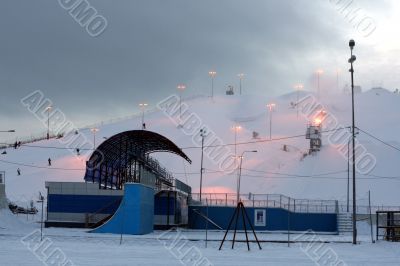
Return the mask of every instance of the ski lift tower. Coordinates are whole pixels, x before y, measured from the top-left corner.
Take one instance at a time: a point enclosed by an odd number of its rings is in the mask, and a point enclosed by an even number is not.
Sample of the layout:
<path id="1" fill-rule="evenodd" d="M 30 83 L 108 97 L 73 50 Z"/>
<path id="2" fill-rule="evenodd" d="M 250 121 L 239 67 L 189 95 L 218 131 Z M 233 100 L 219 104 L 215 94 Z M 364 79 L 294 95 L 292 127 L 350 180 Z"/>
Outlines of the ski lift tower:
<path id="1" fill-rule="evenodd" d="M 322 126 L 322 121 L 325 116 L 326 116 L 326 112 L 324 111 L 320 111 L 317 115 L 313 122 L 312 122 L 307 125 L 306 138 L 310 140 L 310 145 L 309 154 L 312 154 L 319 151 L 322 145 L 322 136 L 321 132 Z"/>
<path id="2" fill-rule="evenodd" d="M 306 135 L 306 139 L 309 139 L 310 141 L 310 145 L 309 154 L 312 154 L 318 151 L 320 151 L 321 145 L 322 147 L 321 134 L 321 124 L 311 123 L 309 123 L 307 127 Z"/>
<path id="3" fill-rule="evenodd" d="M 226 91 L 226 95 L 234 95 L 234 87 L 231 85 L 229 85 Z"/>

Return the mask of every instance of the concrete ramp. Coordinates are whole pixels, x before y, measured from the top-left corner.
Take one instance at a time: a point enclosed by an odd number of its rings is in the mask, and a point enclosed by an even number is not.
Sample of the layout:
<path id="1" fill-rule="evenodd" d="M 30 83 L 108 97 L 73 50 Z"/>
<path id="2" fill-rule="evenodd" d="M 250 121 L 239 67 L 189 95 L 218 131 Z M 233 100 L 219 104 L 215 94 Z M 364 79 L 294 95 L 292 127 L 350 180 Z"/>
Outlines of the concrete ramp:
<path id="1" fill-rule="evenodd" d="M 119 207 L 115 213 L 106 223 L 91 231 L 93 233 L 100 233 L 127 234 L 138 235 L 147 234 L 153 232 L 154 216 L 154 191 L 152 188 L 136 183 L 126 183 L 125 186 L 123 199 Z"/>

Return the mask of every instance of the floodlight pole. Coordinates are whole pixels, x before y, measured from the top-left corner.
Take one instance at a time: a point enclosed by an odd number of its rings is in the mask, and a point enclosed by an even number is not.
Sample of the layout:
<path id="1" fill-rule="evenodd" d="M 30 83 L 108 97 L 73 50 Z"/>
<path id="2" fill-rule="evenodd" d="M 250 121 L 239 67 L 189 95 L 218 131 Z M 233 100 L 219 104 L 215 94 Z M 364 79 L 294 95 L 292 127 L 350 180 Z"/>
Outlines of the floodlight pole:
<path id="1" fill-rule="evenodd" d="M 267 104 L 267 105 L 269 112 L 269 139 L 272 140 L 272 112 L 274 111 L 274 107 L 277 106 L 273 103 L 269 103 L 271 104 Z"/>
<path id="2" fill-rule="evenodd" d="M 145 119 L 144 121 L 145 108 L 149 105 L 146 103 L 140 103 L 139 106 L 142 112 L 141 123 L 142 121 L 142 130 L 145 130 Z"/>
<path id="3" fill-rule="evenodd" d="M 351 53 L 351 58 L 350 56 L 349 62 L 351 65 L 350 71 L 351 75 L 351 79 L 352 99 L 352 153 L 353 157 L 352 160 L 353 166 L 352 164 L 353 176 L 353 215 L 352 219 L 353 229 L 353 237 L 352 244 L 357 244 L 357 238 L 356 217 L 356 181 L 355 170 L 356 172 L 355 165 L 355 120 L 354 99 L 354 73 L 353 62 L 357 59 L 353 55 L 353 49 L 355 45 L 355 44 L 354 40 L 350 40 L 349 45 Z"/>
<path id="4" fill-rule="evenodd" d="M 238 74 L 239 80 L 240 81 L 239 84 L 239 93 L 241 96 L 242 92 L 242 81 L 244 77 L 244 75 L 245 74 L 242 73 Z"/>
<path id="5" fill-rule="evenodd" d="M 99 129 L 94 127 L 94 128 L 91 129 L 91 131 L 93 134 L 93 150 L 97 149 L 96 148 L 96 132 L 100 131 L 99 130 Z"/>
<path id="6" fill-rule="evenodd" d="M 49 118 L 50 111 L 52 108 L 52 106 L 48 106 L 46 109 L 47 113 L 47 138 L 49 141 L 50 135 L 49 122 L 50 116 Z"/>
<path id="7" fill-rule="evenodd" d="M 202 139 L 201 142 L 201 161 L 200 178 L 200 204 L 202 201 L 202 181 L 204 168 L 203 167 L 203 158 L 204 144 L 205 130 L 203 129 L 200 130 L 200 135 Z"/>
<path id="8" fill-rule="evenodd" d="M 258 151 L 256 150 L 252 150 L 254 151 L 243 151 L 240 157 L 239 172 L 237 183 L 237 203 L 239 203 L 240 197 L 240 186 L 242 165 L 243 157 L 244 154 L 247 153 L 253 152 L 254 153 Z"/>
<path id="9" fill-rule="evenodd" d="M 208 72 L 208 73 L 211 78 L 211 99 L 213 99 L 214 95 L 214 79 L 217 74 L 217 72 L 213 70 L 211 71 Z"/>

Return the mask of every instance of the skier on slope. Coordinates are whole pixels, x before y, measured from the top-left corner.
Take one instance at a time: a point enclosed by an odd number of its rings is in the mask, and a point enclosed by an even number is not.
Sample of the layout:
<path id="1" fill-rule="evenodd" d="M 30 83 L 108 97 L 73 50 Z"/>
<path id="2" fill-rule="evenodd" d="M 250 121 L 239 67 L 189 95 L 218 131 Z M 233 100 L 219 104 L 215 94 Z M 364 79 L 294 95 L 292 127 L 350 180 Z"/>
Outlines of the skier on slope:
<path id="1" fill-rule="evenodd" d="M 51 158 L 48 158 L 48 165 L 51 166 Z"/>

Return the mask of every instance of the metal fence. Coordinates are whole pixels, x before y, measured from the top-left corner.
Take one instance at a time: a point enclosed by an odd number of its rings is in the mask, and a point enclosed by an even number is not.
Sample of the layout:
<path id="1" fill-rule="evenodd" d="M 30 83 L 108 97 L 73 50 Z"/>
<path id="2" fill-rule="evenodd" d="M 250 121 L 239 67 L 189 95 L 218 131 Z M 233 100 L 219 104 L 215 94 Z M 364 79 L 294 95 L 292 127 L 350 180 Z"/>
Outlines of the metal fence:
<path id="1" fill-rule="evenodd" d="M 400 206 L 386 206 L 382 205 L 380 206 L 371 206 L 371 213 L 373 214 L 377 212 L 375 211 L 400 211 Z M 370 207 L 367 205 L 359 205 L 357 206 L 356 207 L 356 213 L 359 214 L 369 214 L 370 211 L 369 210 Z M 347 211 L 347 205 L 345 204 L 339 204 L 339 205 L 338 209 L 339 213 L 346 213 Z M 352 206 L 353 205 L 350 205 L 348 210 L 351 214 L 353 209 Z"/>
<path id="2" fill-rule="evenodd" d="M 349 212 L 352 213 L 352 203 L 349 207 L 349 211 L 347 211 L 347 204 L 340 202 L 340 203 L 336 200 L 323 200 L 295 199 L 279 194 L 254 194 L 251 193 L 247 194 L 241 194 L 240 199 L 246 207 L 281 208 L 294 212 L 303 213 L 345 213 Z M 202 199 L 200 202 L 200 194 L 196 193 L 192 195 L 190 205 L 197 205 L 222 206 L 236 206 L 237 202 L 237 195 L 234 193 L 202 193 Z M 383 205 L 379 206 L 371 206 L 371 213 L 375 213 L 377 211 L 400 211 L 400 206 L 386 206 Z M 368 205 L 357 205 L 356 210 L 357 214 L 369 214 L 370 210 Z"/>
<path id="3" fill-rule="evenodd" d="M 248 194 L 241 194 L 240 199 L 246 207 L 281 208 L 300 213 L 338 213 L 338 202 L 335 200 L 320 200 L 298 199 L 291 198 L 280 194 Z M 202 198 L 200 202 L 200 193 L 192 194 L 190 205 L 204 205 L 208 204 L 210 206 L 236 206 L 237 202 L 237 198 L 236 194 L 228 193 L 202 193 Z"/>

